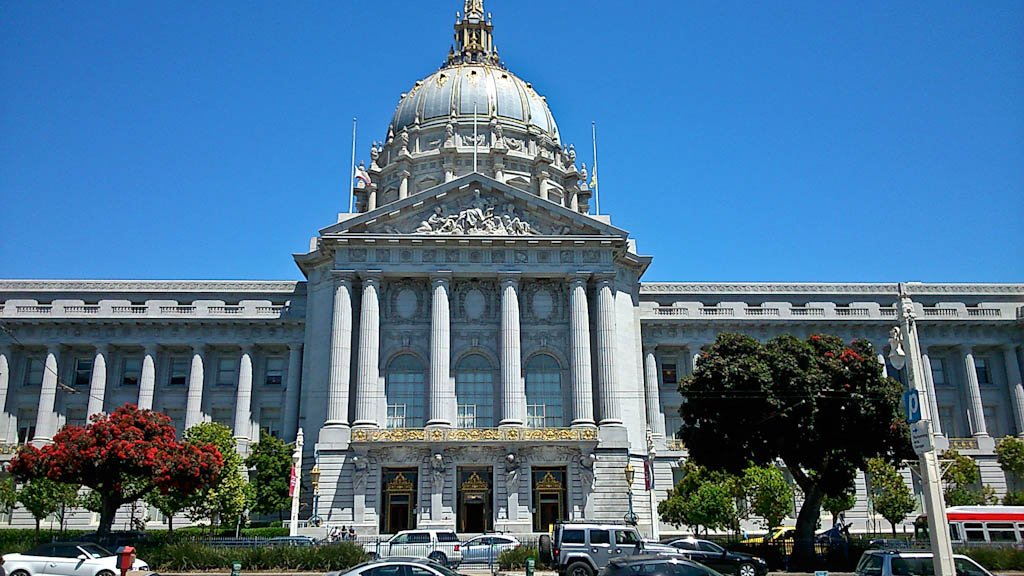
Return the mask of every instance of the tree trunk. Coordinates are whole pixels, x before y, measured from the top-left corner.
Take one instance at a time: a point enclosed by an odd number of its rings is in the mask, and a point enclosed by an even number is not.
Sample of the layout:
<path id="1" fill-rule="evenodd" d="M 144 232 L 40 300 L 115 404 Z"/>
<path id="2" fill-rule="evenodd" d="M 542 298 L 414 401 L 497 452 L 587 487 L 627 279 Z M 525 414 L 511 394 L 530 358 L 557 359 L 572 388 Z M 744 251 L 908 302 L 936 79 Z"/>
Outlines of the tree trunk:
<path id="1" fill-rule="evenodd" d="M 119 502 L 109 496 L 103 495 L 101 498 L 100 521 L 97 533 L 100 536 L 107 536 L 110 532 L 115 518 L 116 512 L 119 506 Z"/>
<path id="2" fill-rule="evenodd" d="M 891 519 L 890 522 L 892 531 L 892 535 L 894 539 L 897 538 L 896 524 Z"/>
<path id="3" fill-rule="evenodd" d="M 38 517 L 36 518 L 35 519 L 35 530 L 36 534 L 40 534 L 40 527 L 41 521 Z"/>
<path id="4" fill-rule="evenodd" d="M 174 533 L 173 532 L 173 520 L 174 514 L 172 513 L 167 516 L 168 528 L 168 534 Z"/>
<path id="5" fill-rule="evenodd" d="M 820 516 L 820 507 L 824 497 L 824 493 L 818 485 L 811 484 L 808 489 L 804 489 L 805 499 L 798 514 L 794 539 L 794 546 L 790 561 L 789 570 L 806 571 L 813 571 L 817 560 L 814 545 L 815 529 Z"/>

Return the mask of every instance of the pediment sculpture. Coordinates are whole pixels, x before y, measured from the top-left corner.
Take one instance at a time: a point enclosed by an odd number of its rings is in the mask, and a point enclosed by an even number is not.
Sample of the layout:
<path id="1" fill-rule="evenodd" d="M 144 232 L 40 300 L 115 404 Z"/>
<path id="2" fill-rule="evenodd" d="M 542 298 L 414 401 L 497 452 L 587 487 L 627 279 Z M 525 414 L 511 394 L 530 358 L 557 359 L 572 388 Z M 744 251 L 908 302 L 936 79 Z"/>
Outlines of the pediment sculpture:
<path id="1" fill-rule="evenodd" d="M 514 204 L 510 202 L 497 205 L 494 199 L 482 198 L 479 190 L 475 190 L 471 201 L 456 212 L 449 213 L 443 206 L 436 206 L 430 216 L 416 227 L 413 233 L 418 234 L 443 235 L 475 235 L 520 236 L 538 234 L 531 224 L 523 220 L 516 212 Z"/>

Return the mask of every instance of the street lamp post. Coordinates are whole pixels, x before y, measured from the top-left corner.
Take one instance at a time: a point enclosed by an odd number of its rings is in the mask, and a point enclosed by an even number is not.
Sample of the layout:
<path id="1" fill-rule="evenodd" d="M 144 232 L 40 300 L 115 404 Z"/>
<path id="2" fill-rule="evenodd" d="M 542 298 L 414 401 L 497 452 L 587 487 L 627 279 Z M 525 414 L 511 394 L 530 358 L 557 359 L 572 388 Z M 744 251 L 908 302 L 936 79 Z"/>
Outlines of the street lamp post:
<path id="1" fill-rule="evenodd" d="M 310 518 L 310 524 L 317 527 L 320 525 L 320 517 L 318 513 L 319 495 L 319 481 L 321 473 L 318 464 L 319 454 L 315 452 L 314 459 L 314 465 L 310 473 L 313 495 L 313 507 L 312 514 Z"/>
<path id="2" fill-rule="evenodd" d="M 301 479 L 302 461 L 302 454 L 304 438 L 302 429 L 298 428 L 293 455 L 293 463 L 292 474 L 290 479 L 291 501 L 290 520 L 289 535 L 293 537 L 297 535 L 299 511 Z"/>
<path id="3" fill-rule="evenodd" d="M 905 283 L 900 283 L 897 307 L 899 326 L 892 329 L 889 358 L 896 370 L 906 366 L 910 389 L 918 393 L 922 418 L 911 425 L 914 448 L 920 458 L 920 471 L 924 492 L 925 508 L 929 529 L 935 576 L 955 576 L 952 549 L 941 483 L 941 474 L 932 436 L 931 418 L 935 417 L 935 407 L 929 405 L 916 322 L 916 312 Z"/>
<path id="4" fill-rule="evenodd" d="M 630 461 L 627 460 L 627 464 L 624 470 L 625 477 L 627 485 L 627 491 L 629 510 L 624 519 L 628 525 L 637 525 L 637 516 L 634 512 L 633 505 L 632 485 L 634 478 L 635 470 L 632 466 Z"/>

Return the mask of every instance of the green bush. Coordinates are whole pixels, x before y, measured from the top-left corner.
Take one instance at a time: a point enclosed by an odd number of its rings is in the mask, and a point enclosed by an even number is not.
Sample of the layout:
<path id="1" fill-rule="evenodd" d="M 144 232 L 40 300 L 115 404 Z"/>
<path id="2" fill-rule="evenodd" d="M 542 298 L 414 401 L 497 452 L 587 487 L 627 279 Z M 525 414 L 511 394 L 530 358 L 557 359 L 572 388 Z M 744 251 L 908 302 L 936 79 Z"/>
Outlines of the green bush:
<path id="1" fill-rule="evenodd" d="M 318 547 L 297 547 L 287 546 L 244 548 L 214 548 L 196 543 L 183 542 L 138 550 L 139 556 L 148 562 L 152 570 L 177 571 L 228 570 L 232 562 L 240 562 L 244 570 L 272 570 L 327 571 L 344 570 L 364 561 L 365 553 L 359 545 L 349 542 Z"/>
<path id="2" fill-rule="evenodd" d="M 1008 506 L 1020 506 L 1024 505 L 1024 491 L 1011 491 L 1006 494 L 1003 499 L 1002 504 Z"/>
<path id="3" fill-rule="evenodd" d="M 190 526 L 188 527 L 178 528 L 173 531 L 173 536 L 188 537 L 202 537 L 211 536 L 221 538 L 231 538 L 235 537 L 235 528 L 226 526 L 214 528 L 212 532 L 208 526 Z M 278 526 L 273 527 L 242 528 L 239 532 L 240 537 L 259 537 L 268 538 L 289 535 L 289 529 Z M 149 535 L 160 535 L 162 531 L 148 530 Z"/>
<path id="4" fill-rule="evenodd" d="M 537 569 L 542 568 L 537 547 L 532 545 L 525 545 L 512 549 L 503 551 L 498 556 L 497 561 L 500 569 L 505 570 L 518 570 L 526 568 L 527 558 L 533 558 Z"/>
<path id="5" fill-rule="evenodd" d="M 987 569 L 991 571 L 1015 571 L 1024 570 L 1024 549 L 1007 546 L 994 548 L 984 547 L 974 547 L 957 550 L 957 553 L 965 554 L 973 559 Z"/>
<path id="6" fill-rule="evenodd" d="M 68 540 L 86 532 L 75 530 L 67 530 L 63 532 L 56 530 L 42 530 L 37 534 L 34 529 L 5 529 L 0 531 L 0 554 L 24 552 L 40 544 L 51 542 L 55 539 L 63 539 Z"/>

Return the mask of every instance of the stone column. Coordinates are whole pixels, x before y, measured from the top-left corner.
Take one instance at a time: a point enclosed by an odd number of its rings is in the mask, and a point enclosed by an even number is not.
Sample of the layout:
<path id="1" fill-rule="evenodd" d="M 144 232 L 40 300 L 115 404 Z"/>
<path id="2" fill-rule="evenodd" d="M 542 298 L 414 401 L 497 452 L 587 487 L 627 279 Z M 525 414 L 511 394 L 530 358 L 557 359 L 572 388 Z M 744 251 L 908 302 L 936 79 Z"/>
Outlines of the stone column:
<path id="1" fill-rule="evenodd" d="M 451 427 L 453 423 L 452 407 L 456 404 L 455 392 L 451 378 L 450 361 L 451 336 L 450 329 L 450 304 L 449 299 L 451 272 L 440 272 L 431 275 L 432 307 L 430 346 L 429 412 L 427 426 L 438 426 Z"/>
<path id="2" fill-rule="evenodd" d="M 647 422 L 652 434 L 657 437 L 665 437 L 665 432 L 664 420 L 661 413 L 661 407 L 659 391 L 659 381 L 654 346 L 644 346 L 644 363 L 646 410 Z"/>
<path id="3" fill-rule="evenodd" d="M 240 451 L 244 453 L 243 446 L 251 437 L 251 404 L 253 380 L 253 366 L 252 359 L 254 351 L 253 345 L 245 345 L 242 349 L 239 366 L 236 396 L 236 408 L 234 426 L 234 436 L 239 445 Z"/>
<path id="4" fill-rule="evenodd" d="M 300 396 L 302 352 L 303 348 L 302 343 L 289 343 L 289 358 L 285 399 L 285 407 L 283 423 L 283 434 L 286 441 L 293 441 L 297 437 L 298 429 Z"/>
<path id="5" fill-rule="evenodd" d="M 32 440 L 33 444 L 40 445 L 50 443 L 56 431 L 56 415 L 54 411 L 58 376 L 57 357 L 59 353 L 59 347 L 55 343 L 48 346 L 42 377 L 42 381 L 37 412 L 36 431 L 35 436 Z"/>
<path id="6" fill-rule="evenodd" d="M 588 301 L 586 289 L 589 274 L 581 273 L 570 277 L 571 303 L 570 336 L 571 354 L 572 406 L 572 427 L 582 426 L 589 427 L 594 426 L 591 357 Z"/>
<path id="7" fill-rule="evenodd" d="M 409 193 L 408 191 L 410 174 L 409 170 L 404 170 L 400 173 L 401 175 L 401 179 L 399 187 L 399 200 L 403 199 L 407 197 Z"/>
<path id="8" fill-rule="evenodd" d="M 521 363 L 520 316 L 518 297 L 519 272 L 500 274 L 500 281 L 502 294 L 501 311 L 501 387 L 502 415 L 501 426 L 523 426 L 526 421 L 526 408 L 525 387 L 522 375 Z"/>
<path id="9" fill-rule="evenodd" d="M 192 353 L 186 402 L 186 409 L 184 426 L 186 430 L 203 422 L 202 403 L 205 377 L 204 362 L 204 345 L 194 344 L 192 348 Z"/>
<path id="10" fill-rule="evenodd" d="M 377 205 L 377 188 L 375 184 L 371 184 L 367 193 L 367 212 L 371 211 L 375 209 Z"/>
<path id="11" fill-rule="evenodd" d="M 930 358 L 926 349 L 922 349 L 922 360 L 925 382 L 927 389 L 927 397 L 929 413 L 932 424 L 933 435 L 942 435 L 942 428 L 939 416 L 939 408 L 935 391 Z"/>
<path id="12" fill-rule="evenodd" d="M 142 363 L 139 388 L 138 403 L 138 409 L 152 410 L 155 390 L 155 358 L 158 352 L 157 345 L 153 343 L 145 344 L 145 350 Z"/>
<path id="13" fill-rule="evenodd" d="M 90 385 L 89 397 L 87 405 L 87 416 L 90 417 L 96 414 L 103 412 L 104 406 L 107 377 L 106 359 L 109 355 L 109 344 L 100 344 L 96 346 L 96 353 L 94 359 Z"/>
<path id="14" fill-rule="evenodd" d="M 326 427 L 348 427 L 352 342 L 352 300 L 353 278 L 352 274 L 347 273 L 335 276 L 331 342 L 330 371 L 328 385 L 328 399 Z"/>
<path id="15" fill-rule="evenodd" d="M 362 280 L 363 290 L 361 306 L 357 374 L 356 409 L 354 427 L 379 427 L 377 407 L 383 395 L 379 381 L 379 352 L 380 332 L 379 293 L 380 281 L 379 272 L 372 272 L 364 275 Z"/>
<path id="16" fill-rule="evenodd" d="M 1017 360 L 1017 356 L 1015 346 L 1011 345 L 1005 345 L 1003 350 L 1007 379 L 1007 383 L 1012 401 L 1013 416 L 1018 437 L 1024 437 L 1024 386 L 1022 386 L 1022 379 L 1021 370 Z"/>
<path id="17" fill-rule="evenodd" d="M 0 442 L 4 441 L 8 438 L 8 434 L 11 418 L 6 409 L 6 402 L 10 381 L 11 367 L 14 363 L 12 360 L 12 350 L 10 346 L 5 345 L 0 347 Z"/>
<path id="18" fill-rule="evenodd" d="M 970 408 L 972 431 L 972 436 L 988 437 L 987 426 L 984 417 L 984 412 L 981 393 L 979 384 L 977 377 L 976 367 L 972 349 L 968 347 L 965 350 L 963 358 L 967 389 L 970 401 Z"/>
<path id="19" fill-rule="evenodd" d="M 608 274 L 597 278 L 598 285 L 597 306 L 598 321 L 597 328 L 597 346 L 599 406 L 600 410 L 599 416 L 601 425 L 622 425 L 621 408 L 622 399 L 616 396 L 617 365 L 616 358 L 616 319 L 615 314 L 614 275 Z"/>
<path id="20" fill-rule="evenodd" d="M 888 373 L 885 355 L 882 353 L 877 353 L 877 362 L 881 365 L 882 369 L 882 373 L 883 377 L 888 377 Z"/>

